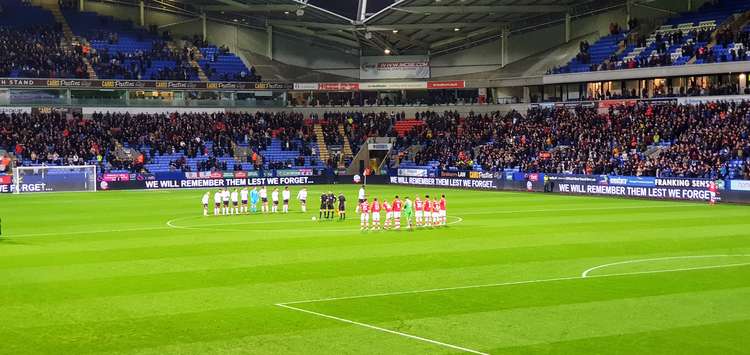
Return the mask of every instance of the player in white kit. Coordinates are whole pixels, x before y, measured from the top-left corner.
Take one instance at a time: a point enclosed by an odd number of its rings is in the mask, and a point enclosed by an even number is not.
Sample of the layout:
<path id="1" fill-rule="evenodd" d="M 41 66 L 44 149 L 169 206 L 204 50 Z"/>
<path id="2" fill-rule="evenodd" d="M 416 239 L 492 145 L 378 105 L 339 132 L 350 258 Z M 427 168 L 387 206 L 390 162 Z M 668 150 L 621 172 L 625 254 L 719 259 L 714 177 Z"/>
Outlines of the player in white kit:
<path id="1" fill-rule="evenodd" d="M 242 189 L 241 188 L 240 193 L 241 204 L 240 211 L 242 213 L 248 213 L 248 201 L 249 191 L 246 187 Z"/>
<path id="2" fill-rule="evenodd" d="M 210 192 L 205 192 L 203 196 L 202 197 L 201 201 L 203 208 L 203 216 L 208 216 L 208 208 L 210 197 Z"/>
<path id="3" fill-rule="evenodd" d="M 272 198 L 272 213 L 277 213 L 278 211 L 279 197 L 279 193 L 278 188 L 274 188 L 273 192 L 272 190 L 272 195 L 271 200 Z"/>
<path id="4" fill-rule="evenodd" d="M 365 203 L 366 197 L 365 187 L 366 186 L 362 185 L 358 192 L 358 204 L 356 208 L 356 211 L 358 214 L 360 206 L 364 201 Z"/>
<path id="5" fill-rule="evenodd" d="M 231 197 L 232 207 L 230 211 L 230 214 L 239 214 L 239 193 L 237 189 L 234 189 L 231 193 Z"/>
<path id="6" fill-rule="evenodd" d="M 223 191 L 219 190 L 214 193 L 214 216 L 218 216 L 220 212 L 221 205 L 222 199 L 222 192 Z"/>
<path id="7" fill-rule="evenodd" d="M 283 204 L 282 209 L 283 207 L 283 213 L 288 213 L 289 209 L 289 200 L 291 196 L 291 193 L 288 186 L 285 186 L 284 190 L 282 192 L 282 198 Z"/>
<path id="8" fill-rule="evenodd" d="M 260 190 L 260 196 L 262 205 L 261 208 L 261 212 L 263 213 L 267 213 L 269 212 L 268 205 L 268 197 L 267 190 L 265 186 L 263 186 Z"/>
<path id="9" fill-rule="evenodd" d="M 301 207 L 302 212 L 305 213 L 306 211 L 307 191 L 307 189 L 303 187 L 298 193 L 297 198 L 299 200 Z"/>
<path id="10" fill-rule="evenodd" d="M 228 189 L 224 189 L 222 192 L 222 215 L 228 215 L 229 213 L 229 209 L 230 193 Z"/>

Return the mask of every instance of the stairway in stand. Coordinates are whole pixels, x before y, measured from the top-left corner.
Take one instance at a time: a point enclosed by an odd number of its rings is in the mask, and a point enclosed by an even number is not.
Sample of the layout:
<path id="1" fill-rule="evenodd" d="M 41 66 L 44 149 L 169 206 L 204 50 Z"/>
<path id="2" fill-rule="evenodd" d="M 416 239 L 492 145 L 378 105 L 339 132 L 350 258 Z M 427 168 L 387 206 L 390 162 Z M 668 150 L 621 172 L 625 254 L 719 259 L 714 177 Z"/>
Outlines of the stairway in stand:
<path id="1" fill-rule="evenodd" d="M 345 168 L 345 159 L 353 157 L 353 153 L 348 135 L 346 133 L 343 124 L 339 124 L 338 129 L 339 133 L 344 139 L 342 150 L 341 158 L 337 165 L 341 169 Z"/>
<path id="2" fill-rule="evenodd" d="M 191 50 L 195 53 L 193 60 L 188 61 L 196 71 L 198 77 L 201 82 L 206 82 L 210 80 L 199 64 L 198 60 L 202 59 L 202 54 L 198 48 L 194 46 L 190 46 Z M 172 40 L 167 43 L 168 48 L 173 51 L 180 49 L 178 47 Z"/>
<path id="3" fill-rule="evenodd" d="M 328 160 L 330 156 L 323 132 L 322 127 L 318 124 L 314 124 L 314 132 L 316 136 L 316 141 L 318 148 L 318 156 L 320 160 L 323 164 L 327 164 Z"/>
<path id="4" fill-rule="evenodd" d="M 65 40 L 65 45 L 68 49 L 73 50 L 73 43 L 75 39 L 75 36 L 61 10 L 57 0 L 43 0 L 38 3 L 41 7 L 51 12 L 56 22 L 61 24 Z M 83 57 L 83 61 L 86 66 L 86 69 L 90 79 L 98 79 L 97 75 L 93 67 L 87 57 Z"/>
<path id="5" fill-rule="evenodd" d="M 61 24 L 65 40 L 65 46 L 72 50 L 73 50 L 73 43 L 75 39 L 75 36 L 60 8 L 57 0 L 46 0 L 40 2 L 41 7 L 48 10 L 53 14 L 55 21 Z M 85 65 L 90 79 L 97 79 L 97 75 L 88 59 L 84 57 L 83 61 Z"/>

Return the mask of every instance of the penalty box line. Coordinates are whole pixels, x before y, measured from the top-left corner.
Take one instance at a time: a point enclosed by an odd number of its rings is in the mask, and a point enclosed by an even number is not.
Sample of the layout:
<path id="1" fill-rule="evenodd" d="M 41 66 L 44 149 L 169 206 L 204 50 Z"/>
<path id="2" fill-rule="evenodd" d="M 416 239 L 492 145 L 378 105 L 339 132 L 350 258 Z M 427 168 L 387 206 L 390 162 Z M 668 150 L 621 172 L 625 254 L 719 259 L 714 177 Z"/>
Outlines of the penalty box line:
<path id="1" fill-rule="evenodd" d="M 694 256 L 684 256 L 644 259 L 638 259 L 617 263 L 604 264 L 586 270 L 579 276 L 562 277 L 499 283 L 474 285 L 394 292 L 330 298 L 275 303 L 275 306 L 362 327 L 408 338 L 469 353 L 484 355 L 490 354 L 464 347 L 377 326 L 306 309 L 295 306 L 300 304 L 379 297 L 447 291 L 530 284 L 563 281 L 638 275 L 713 269 L 744 266 L 750 265 L 750 262 L 678 268 L 671 269 L 642 271 L 595 275 L 588 274 L 594 270 L 625 263 L 642 262 L 663 260 L 714 257 L 750 257 L 750 254 L 740 254 L 738 255 L 716 255 Z"/>

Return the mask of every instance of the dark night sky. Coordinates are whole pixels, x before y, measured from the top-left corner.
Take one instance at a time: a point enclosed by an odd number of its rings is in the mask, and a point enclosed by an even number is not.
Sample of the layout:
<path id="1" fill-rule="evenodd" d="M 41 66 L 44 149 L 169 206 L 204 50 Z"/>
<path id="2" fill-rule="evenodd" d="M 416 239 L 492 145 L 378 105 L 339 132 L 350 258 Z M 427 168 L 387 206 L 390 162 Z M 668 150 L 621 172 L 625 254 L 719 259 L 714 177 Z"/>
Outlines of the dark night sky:
<path id="1" fill-rule="evenodd" d="M 351 19 L 355 19 L 358 4 L 358 0 L 310 0 L 309 3 L 347 17 Z M 393 0 L 368 0 L 368 7 L 367 11 L 370 13 L 374 13 L 381 10 L 395 1 Z"/>

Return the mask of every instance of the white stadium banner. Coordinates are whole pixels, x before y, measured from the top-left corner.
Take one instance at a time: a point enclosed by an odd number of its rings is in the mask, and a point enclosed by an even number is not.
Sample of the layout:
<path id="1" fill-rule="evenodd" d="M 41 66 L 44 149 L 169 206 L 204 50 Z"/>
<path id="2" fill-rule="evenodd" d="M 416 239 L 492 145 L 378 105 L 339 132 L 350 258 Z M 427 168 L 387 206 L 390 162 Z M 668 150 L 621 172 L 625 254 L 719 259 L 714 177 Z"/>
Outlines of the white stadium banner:
<path id="1" fill-rule="evenodd" d="M 305 90 L 314 91 L 319 90 L 319 84 L 317 83 L 294 83 L 294 90 Z"/>
<path id="2" fill-rule="evenodd" d="M 365 56 L 360 58 L 360 79 L 369 80 L 396 79 L 426 79 L 430 78 L 430 66 L 429 57 L 425 56 Z"/>

